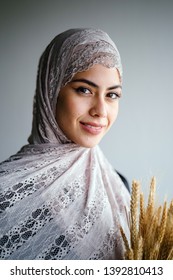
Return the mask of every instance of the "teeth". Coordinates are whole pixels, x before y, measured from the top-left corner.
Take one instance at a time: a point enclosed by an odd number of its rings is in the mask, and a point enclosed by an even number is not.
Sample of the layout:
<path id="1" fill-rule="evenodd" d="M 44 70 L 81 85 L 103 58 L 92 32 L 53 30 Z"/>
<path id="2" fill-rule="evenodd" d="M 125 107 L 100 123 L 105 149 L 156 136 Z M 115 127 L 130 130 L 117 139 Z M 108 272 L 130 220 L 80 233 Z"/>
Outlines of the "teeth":
<path id="1" fill-rule="evenodd" d="M 87 124 L 85 124 L 85 126 L 96 129 L 97 130 L 99 130 L 101 127 L 92 126 Z"/>

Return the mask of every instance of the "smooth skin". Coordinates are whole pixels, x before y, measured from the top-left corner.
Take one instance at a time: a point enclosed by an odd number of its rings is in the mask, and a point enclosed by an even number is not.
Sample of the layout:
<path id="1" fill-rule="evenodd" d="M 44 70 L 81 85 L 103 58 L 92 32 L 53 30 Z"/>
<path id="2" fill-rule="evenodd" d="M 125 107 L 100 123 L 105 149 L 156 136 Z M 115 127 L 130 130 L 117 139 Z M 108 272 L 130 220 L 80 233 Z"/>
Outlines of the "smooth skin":
<path id="1" fill-rule="evenodd" d="M 57 102 L 56 113 L 56 120 L 60 128 L 67 137 L 69 139 L 73 142 L 83 147 L 90 148 L 98 144 L 103 137 L 108 131 L 116 119 L 118 114 L 119 104 L 119 99 L 121 96 L 122 89 L 118 70 L 115 68 L 108 68 L 98 64 L 88 70 L 83 72 L 78 72 L 67 85 L 60 90 Z"/>

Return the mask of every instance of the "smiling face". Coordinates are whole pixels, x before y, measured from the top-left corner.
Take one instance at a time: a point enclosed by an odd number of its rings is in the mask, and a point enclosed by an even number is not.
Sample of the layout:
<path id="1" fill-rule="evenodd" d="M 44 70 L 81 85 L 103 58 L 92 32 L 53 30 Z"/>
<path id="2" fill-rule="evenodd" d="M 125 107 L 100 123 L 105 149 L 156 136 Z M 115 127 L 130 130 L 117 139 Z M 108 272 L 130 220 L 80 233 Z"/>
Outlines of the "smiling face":
<path id="1" fill-rule="evenodd" d="M 99 64 L 98 64 L 83 72 L 78 72 L 69 83 L 60 90 L 57 102 L 56 113 L 56 120 L 60 128 L 69 140 L 81 146 L 89 148 L 97 145 L 110 128 L 116 119 L 118 113 L 119 99 L 121 96 L 121 84 L 118 71 L 114 68 L 107 68 Z"/>

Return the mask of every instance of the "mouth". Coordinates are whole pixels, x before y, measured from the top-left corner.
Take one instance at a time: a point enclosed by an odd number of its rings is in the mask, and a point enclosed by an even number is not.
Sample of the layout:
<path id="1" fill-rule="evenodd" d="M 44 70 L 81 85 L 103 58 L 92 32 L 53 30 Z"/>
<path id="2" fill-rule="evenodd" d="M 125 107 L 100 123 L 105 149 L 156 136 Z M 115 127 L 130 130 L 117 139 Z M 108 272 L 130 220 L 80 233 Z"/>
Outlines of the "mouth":
<path id="1" fill-rule="evenodd" d="M 87 132 L 91 134 L 96 135 L 100 134 L 103 130 L 103 129 L 105 126 L 105 125 L 94 123 L 86 122 L 88 123 L 80 122 L 81 127 Z"/>

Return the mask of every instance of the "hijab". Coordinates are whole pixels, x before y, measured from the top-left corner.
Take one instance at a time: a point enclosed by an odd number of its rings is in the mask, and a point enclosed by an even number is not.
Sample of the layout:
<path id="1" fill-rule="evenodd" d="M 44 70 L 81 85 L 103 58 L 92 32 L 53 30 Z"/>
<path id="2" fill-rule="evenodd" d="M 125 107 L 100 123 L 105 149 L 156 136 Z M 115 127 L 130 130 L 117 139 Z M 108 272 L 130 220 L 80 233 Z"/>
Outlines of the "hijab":
<path id="1" fill-rule="evenodd" d="M 58 126 L 55 118 L 57 98 L 60 89 L 68 83 L 76 73 L 87 70 L 96 64 L 101 64 L 106 67 L 116 67 L 122 80 L 122 69 L 120 56 L 116 46 L 107 34 L 103 31 L 91 28 L 83 29 L 70 29 L 56 36 L 46 48 L 40 59 L 38 69 L 36 91 L 34 99 L 32 131 L 28 139 L 29 144 L 21 148 L 21 150 L 0 165 L 0 259 L 122 259 L 124 247 L 119 228 L 121 224 L 128 237 L 127 212 L 129 208 L 129 194 L 119 176 L 105 157 L 98 145 L 92 148 L 81 147 L 67 138 Z"/>

